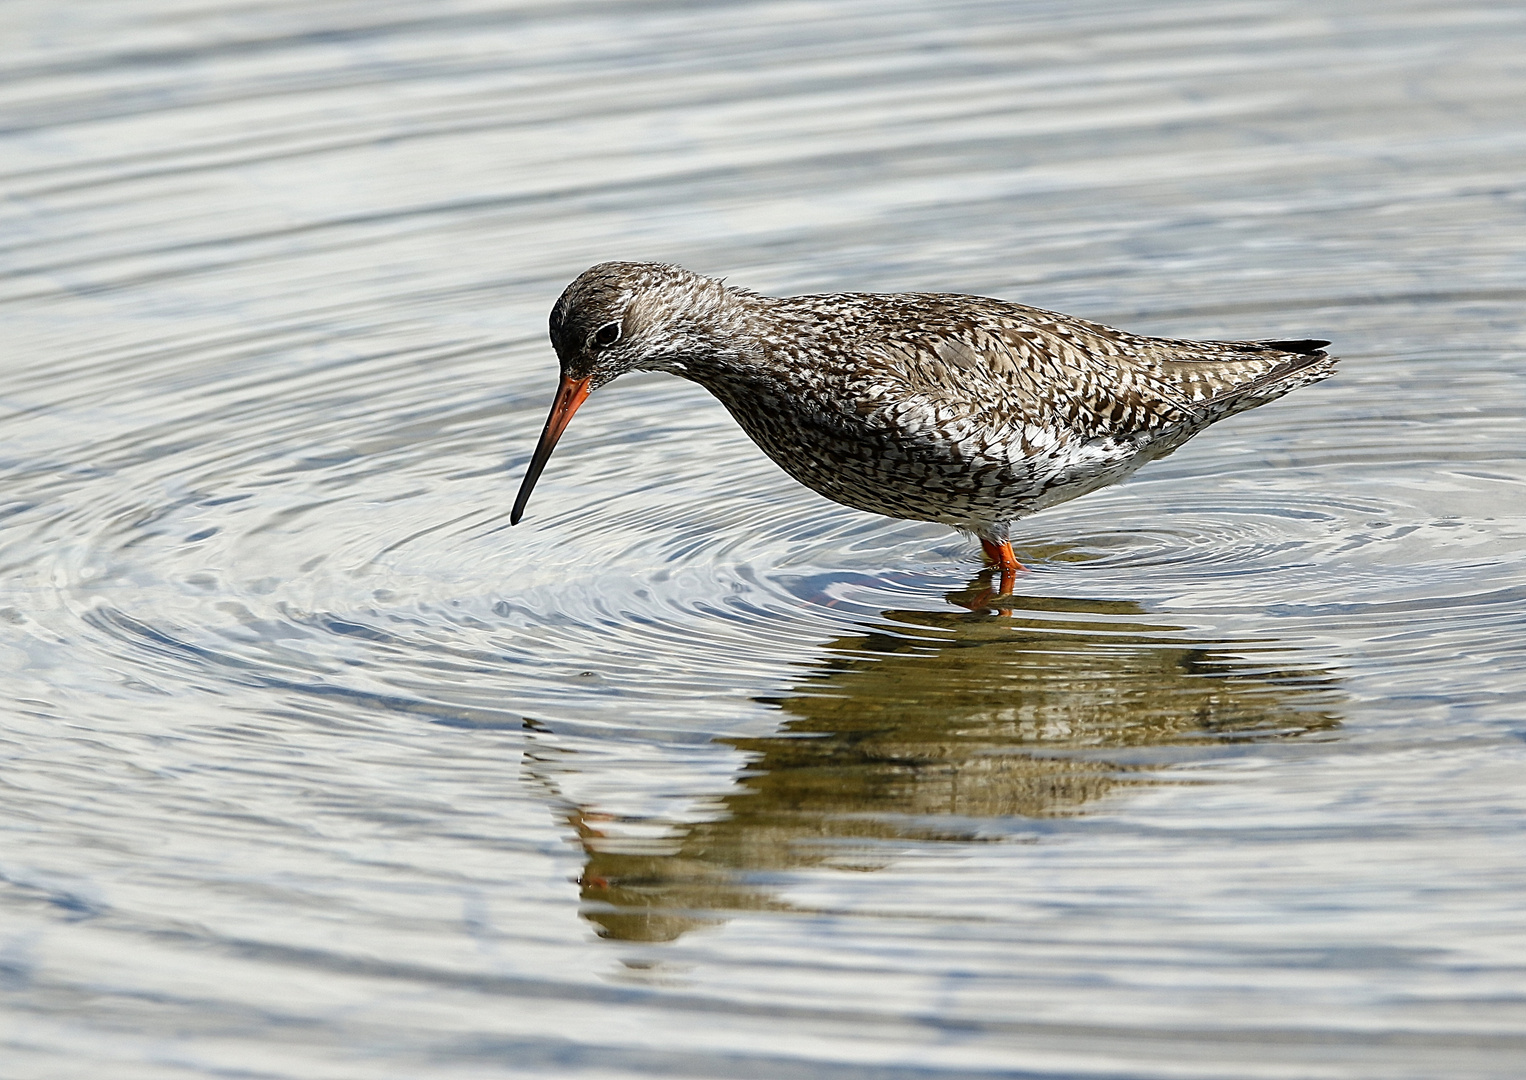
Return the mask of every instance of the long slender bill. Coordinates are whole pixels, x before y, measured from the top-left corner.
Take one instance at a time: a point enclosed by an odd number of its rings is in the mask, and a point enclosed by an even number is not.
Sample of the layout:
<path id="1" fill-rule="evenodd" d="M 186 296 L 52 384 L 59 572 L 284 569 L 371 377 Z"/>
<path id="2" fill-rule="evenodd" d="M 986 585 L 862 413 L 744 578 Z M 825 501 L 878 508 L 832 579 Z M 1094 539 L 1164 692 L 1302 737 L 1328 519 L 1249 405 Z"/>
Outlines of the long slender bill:
<path id="1" fill-rule="evenodd" d="M 560 437 L 578 408 L 590 393 L 591 378 L 578 380 L 563 375 L 554 402 L 509 517 L 511 526 L 519 522 L 535 485 Z"/>

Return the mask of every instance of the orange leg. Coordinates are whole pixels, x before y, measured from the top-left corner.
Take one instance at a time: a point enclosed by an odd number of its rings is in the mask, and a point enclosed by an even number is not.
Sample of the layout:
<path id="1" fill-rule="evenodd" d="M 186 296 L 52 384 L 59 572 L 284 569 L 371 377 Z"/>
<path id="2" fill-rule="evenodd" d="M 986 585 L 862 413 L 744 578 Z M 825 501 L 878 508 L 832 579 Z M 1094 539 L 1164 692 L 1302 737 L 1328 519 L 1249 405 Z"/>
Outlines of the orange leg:
<path id="1" fill-rule="evenodd" d="M 1010 595 L 1015 585 L 1017 573 L 1027 571 L 1017 560 L 1008 541 L 995 542 L 982 539 L 981 544 L 986 556 L 1000 571 L 1000 585 L 998 595 Z"/>

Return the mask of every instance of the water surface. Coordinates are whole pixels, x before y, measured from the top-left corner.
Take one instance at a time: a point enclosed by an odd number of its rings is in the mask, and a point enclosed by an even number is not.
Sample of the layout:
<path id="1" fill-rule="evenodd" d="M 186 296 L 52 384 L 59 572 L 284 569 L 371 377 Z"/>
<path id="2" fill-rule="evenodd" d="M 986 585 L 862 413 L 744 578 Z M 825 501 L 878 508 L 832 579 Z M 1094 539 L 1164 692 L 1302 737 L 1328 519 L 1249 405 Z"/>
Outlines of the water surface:
<path id="1" fill-rule="evenodd" d="M 0 18 L 0 222 L 3 784 L 0 788 L 0 1027 L 6 1076 L 466 1077 L 512 1075 L 883 1078 L 1024 1076 L 1472 1077 L 1520 1075 L 1526 1032 L 1526 651 L 1526 327 L 1526 15 L 1504 4 L 1306 3 L 233 3 L 124 0 L 109 5 L 13 3 Z M 666 259 L 767 292 L 922 289 L 1000 295 L 1146 332 L 1201 337 L 1330 337 L 1341 376 L 1218 426 L 1127 483 L 1026 520 L 1014 540 L 1028 573 L 1009 607 L 990 607 L 975 545 L 942 528 L 857 514 L 794 485 L 694 386 L 653 375 L 622 378 L 580 411 L 518 528 L 506 516 L 555 384 L 545 316 L 566 280 L 608 258 Z"/>

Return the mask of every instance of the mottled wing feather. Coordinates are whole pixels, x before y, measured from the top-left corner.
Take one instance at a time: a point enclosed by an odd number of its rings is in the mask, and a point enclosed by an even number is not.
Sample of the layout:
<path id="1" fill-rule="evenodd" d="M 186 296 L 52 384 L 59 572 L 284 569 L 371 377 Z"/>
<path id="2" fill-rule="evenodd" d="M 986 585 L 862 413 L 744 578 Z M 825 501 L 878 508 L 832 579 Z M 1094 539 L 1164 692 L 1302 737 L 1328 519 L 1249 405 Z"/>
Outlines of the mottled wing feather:
<path id="1" fill-rule="evenodd" d="M 927 326 L 925 312 L 947 306 L 948 297 L 912 293 L 875 312 L 876 347 L 906 390 L 934 408 L 940 405 L 974 406 L 987 422 L 1038 424 L 1088 439 L 1106 436 L 1117 440 L 1198 424 L 1234 411 L 1239 400 L 1265 388 L 1325 358 L 1314 348 L 1324 342 L 1196 342 L 1143 337 L 1056 313 L 984 298 L 958 297 L 961 317 Z M 920 318 L 906 319 L 909 299 Z"/>

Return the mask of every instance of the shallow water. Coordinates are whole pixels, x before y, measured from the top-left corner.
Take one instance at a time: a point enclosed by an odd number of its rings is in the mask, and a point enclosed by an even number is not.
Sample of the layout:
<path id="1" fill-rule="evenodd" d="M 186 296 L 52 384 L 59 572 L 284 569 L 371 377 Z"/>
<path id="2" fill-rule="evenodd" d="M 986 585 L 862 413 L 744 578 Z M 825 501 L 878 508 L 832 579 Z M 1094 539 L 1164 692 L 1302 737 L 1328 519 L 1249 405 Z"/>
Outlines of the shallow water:
<path id="1" fill-rule="evenodd" d="M 504 3 L 121 3 L 11 3 L 0 17 L 3 518 L 0 1024 L 6 1077 L 449 1077 L 1517 1076 L 1526 1057 L 1526 649 L 1526 328 L 1526 12 L 1499 4 Z M 603 258 L 667 259 L 765 291 L 940 289 L 1004 296 L 1146 332 L 1204 337 L 1329 336 L 1344 359 L 1340 377 L 1220 425 L 1124 485 L 1027 519 L 1015 539 L 1028 573 L 1010 610 L 983 605 L 977 546 L 940 527 L 876 519 L 823 501 L 784 477 L 697 387 L 652 375 L 624 378 L 584 406 L 516 529 L 506 514 L 555 384 L 544 317 L 567 279 Z"/>

